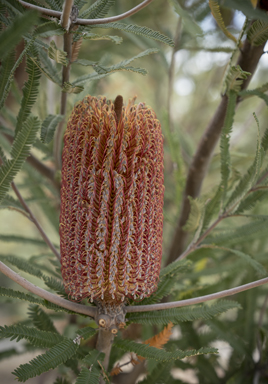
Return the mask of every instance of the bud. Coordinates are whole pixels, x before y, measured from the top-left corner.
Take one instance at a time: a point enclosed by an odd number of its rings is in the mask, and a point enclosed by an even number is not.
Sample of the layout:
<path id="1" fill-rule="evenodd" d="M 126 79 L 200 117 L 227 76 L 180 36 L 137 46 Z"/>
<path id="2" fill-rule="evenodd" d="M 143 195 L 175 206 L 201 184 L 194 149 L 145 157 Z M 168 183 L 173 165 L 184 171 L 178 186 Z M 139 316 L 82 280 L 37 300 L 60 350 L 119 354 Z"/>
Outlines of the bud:
<path id="1" fill-rule="evenodd" d="M 164 192 L 163 179 L 163 140 L 160 124 L 151 108 L 142 103 L 133 106 L 134 100 L 128 103 L 127 107 L 122 106 L 122 97 L 118 96 L 114 104 L 104 97 L 94 97 L 88 96 L 75 106 L 71 115 L 64 138 L 61 197 L 60 234 L 62 274 L 66 291 L 75 300 L 86 298 L 99 303 L 117 305 L 131 299 L 148 297 L 156 290 L 160 269 L 162 253 L 163 199 Z"/>

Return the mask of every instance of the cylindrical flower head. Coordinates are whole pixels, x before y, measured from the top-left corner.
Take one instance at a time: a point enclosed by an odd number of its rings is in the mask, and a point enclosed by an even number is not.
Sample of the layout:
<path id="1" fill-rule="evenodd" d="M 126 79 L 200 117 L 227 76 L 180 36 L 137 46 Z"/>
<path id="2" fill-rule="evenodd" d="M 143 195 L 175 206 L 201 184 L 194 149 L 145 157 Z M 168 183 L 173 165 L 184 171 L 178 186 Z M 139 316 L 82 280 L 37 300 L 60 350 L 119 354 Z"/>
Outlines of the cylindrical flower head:
<path id="1" fill-rule="evenodd" d="M 153 110 L 142 103 L 135 105 L 130 101 L 127 107 L 119 108 L 105 98 L 88 96 L 75 106 L 70 117 L 64 139 L 61 198 L 60 233 L 62 274 L 66 291 L 75 301 L 87 297 L 91 300 L 102 301 L 106 303 L 116 303 L 125 302 L 127 298 L 149 297 L 156 289 L 160 270 L 162 252 L 163 202 L 164 189 L 163 182 L 163 139 L 160 125 Z"/>

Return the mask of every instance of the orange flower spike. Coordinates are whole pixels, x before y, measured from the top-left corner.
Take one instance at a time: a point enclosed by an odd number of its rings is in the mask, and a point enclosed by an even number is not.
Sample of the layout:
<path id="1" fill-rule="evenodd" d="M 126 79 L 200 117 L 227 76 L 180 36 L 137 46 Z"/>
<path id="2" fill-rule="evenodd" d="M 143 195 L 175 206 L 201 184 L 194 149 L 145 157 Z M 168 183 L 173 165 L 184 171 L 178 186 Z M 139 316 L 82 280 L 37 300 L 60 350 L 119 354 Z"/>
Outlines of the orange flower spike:
<path id="1" fill-rule="evenodd" d="M 162 252 L 163 200 L 164 191 L 163 180 L 163 140 L 160 124 L 151 108 L 142 103 L 135 105 L 131 102 L 124 108 L 122 96 L 117 97 L 114 104 L 103 97 L 94 97 L 88 96 L 75 106 L 69 120 L 64 139 L 61 198 L 60 233 L 62 274 L 66 291 L 75 300 L 87 298 L 101 305 L 119 305 L 130 299 L 149 297 L 156 289 L 160 270 Z"/>

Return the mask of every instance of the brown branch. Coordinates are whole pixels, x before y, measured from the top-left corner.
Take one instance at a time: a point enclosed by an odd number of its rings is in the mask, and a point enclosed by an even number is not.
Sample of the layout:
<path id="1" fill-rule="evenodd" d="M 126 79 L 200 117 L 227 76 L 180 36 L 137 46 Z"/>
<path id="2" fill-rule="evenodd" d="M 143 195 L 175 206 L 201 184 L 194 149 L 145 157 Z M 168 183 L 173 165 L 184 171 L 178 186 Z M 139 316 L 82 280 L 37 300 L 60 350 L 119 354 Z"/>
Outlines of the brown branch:
<path id="1" fill-rule="evenodd" d="M 188 233 L 182 229 L 188 218 L 190 210 L 190 205 L 188 196 L 195 198 L 199 196 L 203 181 L 205 176 L 215 147 L 220 137 L 221 132 L 226 114 L 228 98 L 226 95 L 223 95 L 220 103 L 214 115 L 200 141 L 198 147 L 191 164 L 188 172 L 181 211 L 176 230 L 173 239 L 167 263 L 168 264 L 174 261 L 182 253 L 187 241 Z M 241 50 L 237 63 L 241 67 L 243 71 L 247 71 L 252 74 L 243 83 L 240 89 L 245 89 L 248 85 L 256 69 L 258 63 L 263 53 L 264 44 L 257 47 L 252 46 L 248 40 L 246 39 Z M 237 105 L 240 100 L 237 97 Z"/>
<path id="2" fill-rule="evenodd" d="M 83 305 L 72 302 L 62 298 L 34 285 L 27 280 L 16 273 L 4 264 L 5 263 L 0 262 L 0 271 L 12 280 L 30 292 L 42 298 L 71 311 L 72 311 L 86 315 L 95 318 L 96 312 L 96 308 Z"/>
<path id="3" fill-rule="evenodd" d="M 11 185 L 13 190 L 18 198 L 18 199 L 25 210 L 29 215 L 30 220 L 34 223 L 42 237 L 46 243 L 58 259 L 60 261 L 61 258 L 59 253 L 56 249 L 55 247 L 49 239 L 39 223 L 26 203 L 19 191 L 14 182 L 12 182 Z"/>
<path id="4" fill-rule="evenodd" d="M 112 344 L 114 339 L 114 335 L 110 330 L 106 330 L 101 328 L 99 328 L 97 343 L 96 348 L 99 351 L 105 353 L 105 357 L 103 363 L 103 367 L 104 367 L 106 371 L 108 368 L 110 355 Z M 105 381 L 102 382 L 105 383 Z"/>
<path id="5" fill-rule="evenodd" d="M 195 298 L 177 301 L 166 303 L 147 305 L 132 306 L 126 307 L 127 314 L 128 313 L 144 312 L 158 310 L 163 310 L 187 306 L 205 302 L 211 300 L 218 299 L 236 294 L 268 283 L 268 277 L 246 284 L 237 287 L 211 294 Z"/>
<path id="6" fill-rule="evenodd" d="M 77 18 L 74 24 L 79 25 L 93 25 L 113 22 L 121 20 L 126 18 L 136 13 L 151 3 L 154 0 L 144 0 L 144 1 L 135 7 L 128 11 L 120 15 L 115 16 L 106 18 L 98 19 L 83 19 Z M 37 6 L 33 4 L 28 3 L 22 0 L 18 0 L 20 4 L 24 6 L 25 7 L 36 10 L 43 13 L 45 15 L 51 16 L 60 19 L 62 14 L 62 12 L 52 10 Z"/>

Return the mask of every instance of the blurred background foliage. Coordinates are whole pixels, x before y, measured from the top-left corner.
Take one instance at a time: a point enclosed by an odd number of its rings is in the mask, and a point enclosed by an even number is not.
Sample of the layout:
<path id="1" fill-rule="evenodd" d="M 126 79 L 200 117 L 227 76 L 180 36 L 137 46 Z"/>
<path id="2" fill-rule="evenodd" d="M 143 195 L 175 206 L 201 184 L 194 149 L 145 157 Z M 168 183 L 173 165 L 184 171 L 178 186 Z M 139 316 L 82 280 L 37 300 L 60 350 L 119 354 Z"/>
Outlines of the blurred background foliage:
<path id="1" fill-rule="evenodd" d="M 175 41 L 174 48 L 144 37 L 115 30 L 103 30 L 104 34 L 123 37 L 123 42 L 118 45 L 106 40 L 84 40 L 78 58 L 99 62 L 103 65 L 111 65 L 136 55 L 147 48 L 158 48 L 159 52 L 137 60 L 134 65 L 144 68 L 149 72 L 146 76 L 124 71 L 114 73 L 102 79 L 87 83 L 82 93 L 68 95 L 67 117 L 76 102 L 86 95 L 104 95 L 112 100 L 119 94 L 123 95 L 125 102 L 137 94 L 137 102 L 145 102 L 155 110 L 163 130 L 165 150 L 165 182 L 163 266 L 167 257 L 179 214 L 184 186 L 188 168 L 199 141 L 221 98 L 225 71 L 235 44 L 224 35 L 211 14 L 207 0 L 180 0 L 169 3 L 165 0 L 155 0 L 151 5 L 124 21 L 148 27 L 161 32 Z M 168 345 L 171 351 L 178 339 L 180 349 L 199 348 L 210 343 L 219 349 L 220 355 L 209 358 L 201 357 L 176 362 L 174 370 L 184 383 L 268 383 L 267 348 L 268 320 L 267 315 L 267 287 L 263 286 L 236 296 L 243 309 L 230 311 L 219 319 L 180 323 Z M 182 274 L 174 290 L 172 301 L 215 292 L 254 280 L 258 277 L 251 267 L 227 252 L 201 249 L 188 257 L 194 261 L 194 268 L 188 273 Z M 0 214 L 0 237 L 1 257 L 14 255 L 31 260 L 49 269 L 53 269 L 54 258 L 31 222 L 14 210 L 1 209 Z M 267 127 L 267 107 L 263 99 L 252 97 L 242 102 L 237 109 L 230 143 L 232 160 L 232 175 L 229 182 L 234 183 L 239 175 L 245 173 L 255 157 L 257 129 L 253 115 L 254 111 L 258 118 L 262 135 Z M 59 247 L 58 220 L 60 201 L 54 186 L 26 162 L 23 169 L 16 178 L 17 185 L 51 240 Z M 215 233 L 226 231 L 225 247 L 235 242 L 236 249 L 247 253 L 267 267 L 267 221 L 258 222 L 256 232 L 243 231 L 234 241 L 230 234 L 249 222 L 248 218 L 234 217 L 224 221 L 216 228 Z M 5 134 L 6 128 L 13 130 L 22 95 L 22 87 L 27 77 L 24 60 L 16 72 L 6 106 L 2 111 L 0 138 L 2 146 L 9 151 L 10 145 Z M 38 98 L 32 110 L 42 120 L 49 114 L 58 114 L 60 109 L 60 88 L 42 75 L 40 82 Z M 203 198 L 210 199 L 220 180 L 220 148 L 216 147 L 202 189 Z M 9 325 L 22 320 L 26 324 L 25 316 L 28 304 L 9 302 L 1 303 L 0 323 Z M 237 38 L 245 21 L 245 14 L 236 9 L 241 2 L 233 1 L 233 8 L 221 8 L 224 23 Z M 249 88 L 258 88 L 268 77 L 268 55 L 263 54 Z M 53 147 L 52 142 L 45 147 L 39 142 L 31 152 L 48 165 L 53 167 Z M 0 361 L 0 369 L 3 374 L 1 384 L 13 383 L 14 377 L 9 373 L 17 364 L 13 358 L 9 363 L 5 360 Z M 129 1 L 117 0 L 110 11 L 111 15 L 121 14 L 140 2 L 136 0 Z M 249 213 L 256 215 L 268 215 L 268 193 Z M 92 71 L 91 67 L 72 64 L 71 81 Z M 65 329 L 65 334 L 72 333 L 72 325 L 66 317 L 54 315 L 58 329 Z M 146 338 L 161 329 L 144 326 L 138 337 Z M 29 381 L 29 383 L 49 383 L 53 379 L 46 375 Z M 48 45 L 53 38 L 58 47 L 62 47 L 62 35 L 45 39 Z M 13 283 L 1 274 L 3 286 L 19 289 Z M 0 357 L 8 341 L 0 342 Z M 16 48 L 17 55 L 24 49 L 21 41 Z M 40 279 L 30 278 L 33 283 L 40 285 Z M 181 17 L 176 13 L 182 8 Z M 21 237 L 16 243 L 14 236 Z"/>

